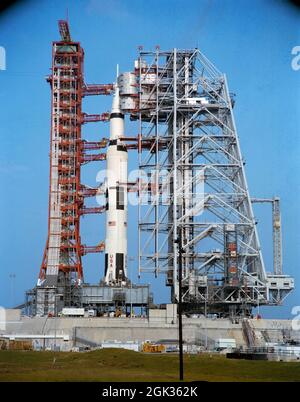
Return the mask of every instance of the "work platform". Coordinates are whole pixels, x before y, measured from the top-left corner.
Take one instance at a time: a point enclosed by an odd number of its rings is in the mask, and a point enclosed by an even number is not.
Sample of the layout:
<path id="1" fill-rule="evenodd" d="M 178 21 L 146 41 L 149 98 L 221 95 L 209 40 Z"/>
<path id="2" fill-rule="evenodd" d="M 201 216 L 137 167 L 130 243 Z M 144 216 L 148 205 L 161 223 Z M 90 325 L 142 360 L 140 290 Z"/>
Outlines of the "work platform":
<path id="1" fill-rule="evenodd" d="M 86 284 L 79 287 L 74 287 L 70 290 L 74 294 L 71 298 L 67 295 L 67 300 L 77 300 L 76 304 L 69 305 L 65 303 L 65 295 L 66 287 L 59 288 L 55 287 L 37 287 L 27 292 L 25 306 L 26 311 L 29 316 L 45 316 L 49 315 L 56 316 L 61 312 L 64 307 L 82 307 L 86 310 L 93 309 L 97 315 L 105 313 L 119 311 L 127 315 L 134 308 L 140 309 L 141 314 L 147 315 L 148 310 L 153 301 L 153 295 L 151 294 L 149 285 L 129 284 L 125 286 L 110 286 L 103 284 L 94 285 Z M 74 295 L 76 291 L 76 298 Z"/>

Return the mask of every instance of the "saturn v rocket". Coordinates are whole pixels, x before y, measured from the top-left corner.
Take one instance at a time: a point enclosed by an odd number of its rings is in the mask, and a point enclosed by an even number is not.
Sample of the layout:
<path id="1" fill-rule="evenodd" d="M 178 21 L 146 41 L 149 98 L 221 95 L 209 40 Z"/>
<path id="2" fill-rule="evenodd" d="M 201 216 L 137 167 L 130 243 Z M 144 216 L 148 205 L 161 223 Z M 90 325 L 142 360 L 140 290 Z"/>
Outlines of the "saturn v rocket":
<path id="1" fill-rule="evenodd" d="M 127 280 L 127 206 L 128 158 L 126 146 L 121 139 L 124 137 L 124 116 L 120 108 L 120 103 L 119 88 L 116 83 L 115 90 L 110 117 L 110 139 L 107 152 L 106 197 L 106 228 L 105 251 L 105 283 L 108 285 L 119 285 L 126 284 Z"/>

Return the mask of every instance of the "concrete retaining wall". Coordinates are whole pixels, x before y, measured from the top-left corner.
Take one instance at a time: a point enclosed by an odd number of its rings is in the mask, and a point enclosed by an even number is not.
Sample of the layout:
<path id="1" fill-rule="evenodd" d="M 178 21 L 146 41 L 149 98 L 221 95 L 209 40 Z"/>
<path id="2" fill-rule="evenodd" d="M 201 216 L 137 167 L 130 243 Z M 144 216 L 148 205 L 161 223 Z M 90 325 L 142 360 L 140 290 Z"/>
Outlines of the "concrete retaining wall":
<path id="1" fill-rule="evenodd" d="M 71 318 L 65 317 L 55 318 L 39 317 L 33 318 L 23 317 L 18 321 L 19 314 L 15 311 L 8 312 L 10 319 L 7 323 L 5 331 L 0 330 L 0 334 L 39 334 L 44 335 L 57 333 L 57 335 L 69 335 L 71 344 L 80 343 L 93 344 L 97 345 L 105 341 L 115 340 L 124 342 L 129 341 L 143 342 L 147 340 L 153 341 L 178 339 L 178 325 L 176 321 L 176 311 L 170 307 L 165 310 L 150 310 L 149 319 L 140 317 L 134 318 L 110 318 L 106 317 L 84 318 Z M 242 328 L 242 323 L 233 323 L 227 319 L 187 318 L 183 317 L 184 339 L 186 343 L 213 346 L 217 338 L 235 338 L 237 346 L 247 346 L 245 340 Z M 253 330 L 259 347 L 267 342 L 282 342 L 286 333 L 295 337 L 300 335 L 293 332 L 290 320 L 257 320 L 253 319 L 248 321 Z"/>

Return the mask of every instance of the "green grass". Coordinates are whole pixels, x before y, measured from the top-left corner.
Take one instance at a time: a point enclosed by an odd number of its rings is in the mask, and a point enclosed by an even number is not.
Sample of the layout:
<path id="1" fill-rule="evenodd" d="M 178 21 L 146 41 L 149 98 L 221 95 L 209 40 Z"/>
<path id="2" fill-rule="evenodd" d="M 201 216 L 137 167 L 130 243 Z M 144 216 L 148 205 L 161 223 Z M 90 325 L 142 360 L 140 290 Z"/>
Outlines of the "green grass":
<path id="1" fill-rule="evenodd" d="M 0 381 L 129 381 L 178 381 L 178 356 L 165 354 L 154 355 L 114 349 L 107 349 L 82 353 L 55 353 L 56 360 L 53 365 L 54 352 L 10 351 L 0 351 Z M 300 363 L 292 362 L 279 362 L 232 360 L 220 355 L 184 355 L 185 381 L 300 381 Z"/>

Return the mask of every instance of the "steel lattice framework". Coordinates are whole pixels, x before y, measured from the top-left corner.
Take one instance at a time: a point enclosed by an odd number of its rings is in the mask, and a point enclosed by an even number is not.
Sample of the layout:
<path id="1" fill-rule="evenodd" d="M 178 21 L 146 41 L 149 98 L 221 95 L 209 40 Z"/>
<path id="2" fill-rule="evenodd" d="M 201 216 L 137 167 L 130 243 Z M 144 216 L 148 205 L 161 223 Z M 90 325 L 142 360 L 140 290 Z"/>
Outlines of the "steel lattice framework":
<path id="1" fill-rule="evenodd" d="M 81 130 L 82 124 L 109 120 L 109 112 L 98 115 L 89 115 L 82 112 L 82 101 L 84 96 L 93 95 L 109 95 L 113 89 L 113 84 L 99 85 L 94 84 L 90 85 L 84 83 L 83 70 L 84 52 L 79 43 L 71 40 L 68 23 L 64 21 L 59 21 L 61 40 L 53 43 L 52 52 L 52 74 L 47 79 L 51 87 L 51 124 L 50 147 L 50 180 L 49 203 L 48 235 L 37 287 L 37 314 L 54 313 L 56 303 L 55 298 L 57 293 L 61 294 L 62 304 L 66 306 L 75 305 L 79 303 L 77 290 L 83 282 L 82 256 L 88 253 L 100 252 L 104 251 L 104 243 L 100 242 L 97 246 L 86 246 L 81 243 L 80 232 L 80 217 L 85 214 L 105 212 L 105 206 L 93 207 L 85 207 L 83 198 L 97 195 L 97 189 L 92 189 L 82 185 L 80 179 L 81 165 L 89 162 L 105 160 L 105 154 L 90 154 L 89 151 L 105 148 L 107 144 L 106 140 L 91 143 L 81 139 Z"/>
<path id="2" fill-rule="evenodd" d="M 63 43 L 53 43 L 52 75 L 49 79 L 52 91 L 52 111 L 51 134 L 50 165 L 49 227 L 49 234 L 41 270 L 40 279 L 53 277 L 56 281 L 51 282 L 56 285 L 58 275 L 59 271 L 74 273 L 79 282 L 83 277 L 81 257 L 79 228 L 80 224 L 79 215 L 79 208 L 77 196 L 80 188 L 80 171 L 79 167 L 81 131 L 81 112 L 83 77 L 82 73 L 83 63 L 83 51 L 78 43 L 64 41 Z"/>
<path id="3" fill-rule="evenodd" d="M 141 49 L 135 71 L 139 94 L 130 118 L 139 120 L 139 167 L 142 173 L 139 185 L 139 272 L 166 273 L 167 285 L 171 286 L 173 302 L 178 300 L 178 238 L 182 241 L 183 275 L 183 298 L 186 309 L 203 310 L 228 314 L 250 313 L 252 307 L 261 304 L 280 303 L 293 287 L 293 279 L 283 275 L 267 275 L 262 255 L 238 137 L 233 114 L 234 97 L 229 91 L 226 78 L 198 49 L 163 52 L 158 48 L 155 52 L 145 52 Z"/>

